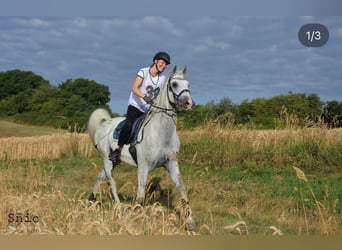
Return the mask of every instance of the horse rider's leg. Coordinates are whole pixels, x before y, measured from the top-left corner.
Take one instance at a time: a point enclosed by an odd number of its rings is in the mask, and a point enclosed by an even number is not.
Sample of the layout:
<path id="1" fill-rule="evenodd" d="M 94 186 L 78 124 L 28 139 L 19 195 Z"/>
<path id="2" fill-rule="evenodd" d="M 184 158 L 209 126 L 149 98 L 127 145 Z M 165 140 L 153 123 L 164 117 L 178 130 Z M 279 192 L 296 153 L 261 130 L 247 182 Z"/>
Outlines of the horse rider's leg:
<path id="1" fill-rule="evenodd" d="M 195 228 L 195 222 L 192 217 L 192 212 L 185 192 L 185 188 L 180 175 L 178 163 L 177 161 L 171 158 L 168 163 L 167 166 L 167 170 L 169 171 L 171 178 L 175 184 L 179 191 L 181 196 L 181 202 L 186 223 L 186 229 L 192 232 Z"/>
<path id="2" fill-rule="evenodd" d="M 115 182 L 112 171 L 113 169 L 113 165 L 111 161 L 107 159 L 105 159 L 104 162 L 104 171 L 107 178 L 109 179 L 111 190 L 112 195 L 115 201 L 115 202 L 120 203 L 120 200 L 117 193 L 116 183 Z"/>
<path id="3" fill-rule="evenodd" d="M 93 188 L 93 192 L 89 195 L 88 200 L 89 201 L 95 202 L 96 200 L 96 195 L 98 190 L 101 183 L 101 182 L 105 180 L 106 176 L 104 169 L 99 173 L 99 174 L 96 180 Z"/>
<path id="4" fill-rule="evenodd" d="M 145 196 L 145 188 L 149 171 L 148 166 L 144 164 L 139 164 L 138 169 L 138 183 L 137 198 L 136 202 L 139 204 L 143 205 L 144 204 Z"/>

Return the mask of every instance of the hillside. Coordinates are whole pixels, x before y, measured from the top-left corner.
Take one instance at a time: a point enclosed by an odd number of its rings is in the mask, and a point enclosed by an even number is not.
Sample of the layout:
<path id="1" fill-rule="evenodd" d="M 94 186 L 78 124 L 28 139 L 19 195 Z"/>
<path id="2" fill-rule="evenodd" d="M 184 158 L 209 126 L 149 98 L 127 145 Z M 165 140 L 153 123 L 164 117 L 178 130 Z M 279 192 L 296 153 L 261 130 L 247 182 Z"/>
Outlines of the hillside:
<path id="1" fill-rule="evenodd" d="M 13 136 L 17 137 L 21 137 L 42 135 L 47 135 L 55 133 L 59 133 L 63 132 L 63 130 L 46 127 L 29 125 L 19 124 L 4 120 L 0 120 L 0 138 L 9 137 L 13 137 Z"/>

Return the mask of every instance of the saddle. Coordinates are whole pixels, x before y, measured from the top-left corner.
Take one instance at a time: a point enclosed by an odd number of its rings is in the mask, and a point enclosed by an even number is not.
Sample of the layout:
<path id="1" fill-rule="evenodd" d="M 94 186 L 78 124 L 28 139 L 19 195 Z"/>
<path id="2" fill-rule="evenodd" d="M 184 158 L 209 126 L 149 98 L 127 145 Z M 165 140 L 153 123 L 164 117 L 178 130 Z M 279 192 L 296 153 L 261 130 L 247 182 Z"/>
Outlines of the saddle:
<path id="1" fill-rule="evenodd" d="M 143 122 L 145 118 L 145 114 L 143 114 L 143 115 L 139 117 L 134 121 L 131 132 L 130 137 L 130 139 L 128 143 L 130 144 L 129 151 L 131 154 L 133 158 L 137 165 L 137 159 L 135 146 L 137 142 L 139 132 L 142 126 Z M 118 140 L 120 135 L 120 133 L 126 122 L 126 118 L 125 120 L 121 121 L 116 127 L 113 132 L 113 138 L 114 140 Z"/>
<path id="2" fill-rule="evenodd" d="M 134 121 L 131 132 L 130 137 L 129 143 L 131 144 L 135 144 L 137 140 L 138 134 L 145 117 L 145 115 L 143 115 L 139 117 Z M 118 140 L 120 135 L 120 133 L 126 122 L 126 119 L 124 119 L 117 125 L 113 132 L 113 138 L 114 140 Z"/>

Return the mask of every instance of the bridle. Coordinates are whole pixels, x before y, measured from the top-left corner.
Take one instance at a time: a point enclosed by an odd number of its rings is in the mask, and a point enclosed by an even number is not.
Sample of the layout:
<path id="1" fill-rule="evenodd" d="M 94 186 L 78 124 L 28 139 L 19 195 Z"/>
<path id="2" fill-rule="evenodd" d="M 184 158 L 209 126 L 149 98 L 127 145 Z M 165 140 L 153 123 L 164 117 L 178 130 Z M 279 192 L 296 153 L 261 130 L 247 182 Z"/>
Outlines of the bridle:
<path id="1" fill-rule="evenodd" d="M 173 88 L 172 87 L 171 81 L 174 80 L 184 80 L 184 78 L 180 77 L 170 77 L 167 83 L 167 95 L 169 103 L 170 103 L 174 110 L 176 110 L 179 105 L 180 107 L 179 97 L 185 92 L 189 92 L 187 93 L 191 94 L 189 89 L 185 89 L 181 90 L 178 94 L 174 92 Z M 172 102 L 170 99 L 169 92 L 171 92 L 174 98 L 175 101 L 176 99 L 176 102 Z"/>
<path id="2" fill-rule="evenodd" d="M 180 106 L 179 99 L 181 95 L 185 92 L 191 93 L 189 89 L 185 89 L 181 90 L 178 94 L 173 90 L 171 82 L 173 80 L 184 80 L 184 78 L 180 77 L 176 77 L 170 76 L 167 82 L 167 86 L 165 86 L 167 89 L 167 96 L 168 100 L 172 107 L 173 108 L 168 108 L 159 106 L 155 104 L 151 104 L 144 121 L 143 120 L 142 129 L 142 139 L 136 142 L 139 143 L 143 140 L 144 134 L 144 129 L 145 127 L 149 122 L 152 118 L 153 114 L 155 112 L 151 111 L 151 107 L 155 108 L 160 110 L 156 112 L 164 112 L 167 116 L 171 117 L 175 125 L 176 125 L 177 109 L 178 106 Z M 170 99 L 170 95 L 168 94 L 171 92 L 176 102 L 172 102 Z"/>
<path id="3" fill-rule="evenodd" d="M 167 82 L 167 86 L 165 86 L 167 89 L 167 94 L 168 102 L 171 104 L 172 108 L 167 108 L 159 106 L 155 104 L 152 104 L 151 107 L 155 108 L 167 113 L 167 112 L 172 111 L 174 112 L 172 113 L 176 113 L 178 105 L 179 107 L 180 105 L 179 97 L 185 92 L 191 93 L 190 92 L 190 90 L 186 88 L 186 89 L 181 90 L 178 94 L 173 90 L 171 82 L 174 80 L 184 80 L 184 78 L 182 77 L 178 77 L 170 76 Z M 171 92 L 173 97 L 176 102 L 171 101 L 169 93 Z"/>

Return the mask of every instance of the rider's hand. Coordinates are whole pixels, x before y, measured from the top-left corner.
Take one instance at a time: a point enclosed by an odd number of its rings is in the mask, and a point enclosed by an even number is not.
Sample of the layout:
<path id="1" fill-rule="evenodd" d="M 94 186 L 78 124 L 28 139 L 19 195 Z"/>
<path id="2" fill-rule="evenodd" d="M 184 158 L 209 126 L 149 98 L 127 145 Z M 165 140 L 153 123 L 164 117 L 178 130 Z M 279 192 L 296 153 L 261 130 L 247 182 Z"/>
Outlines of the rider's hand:
<path id="1" fill-rule="evenodd" d="M 143 98 L 144 101 L 149 104 L 153 104 L 153 102 L 152 98 L 149 97 L 145 95 Z"/>

